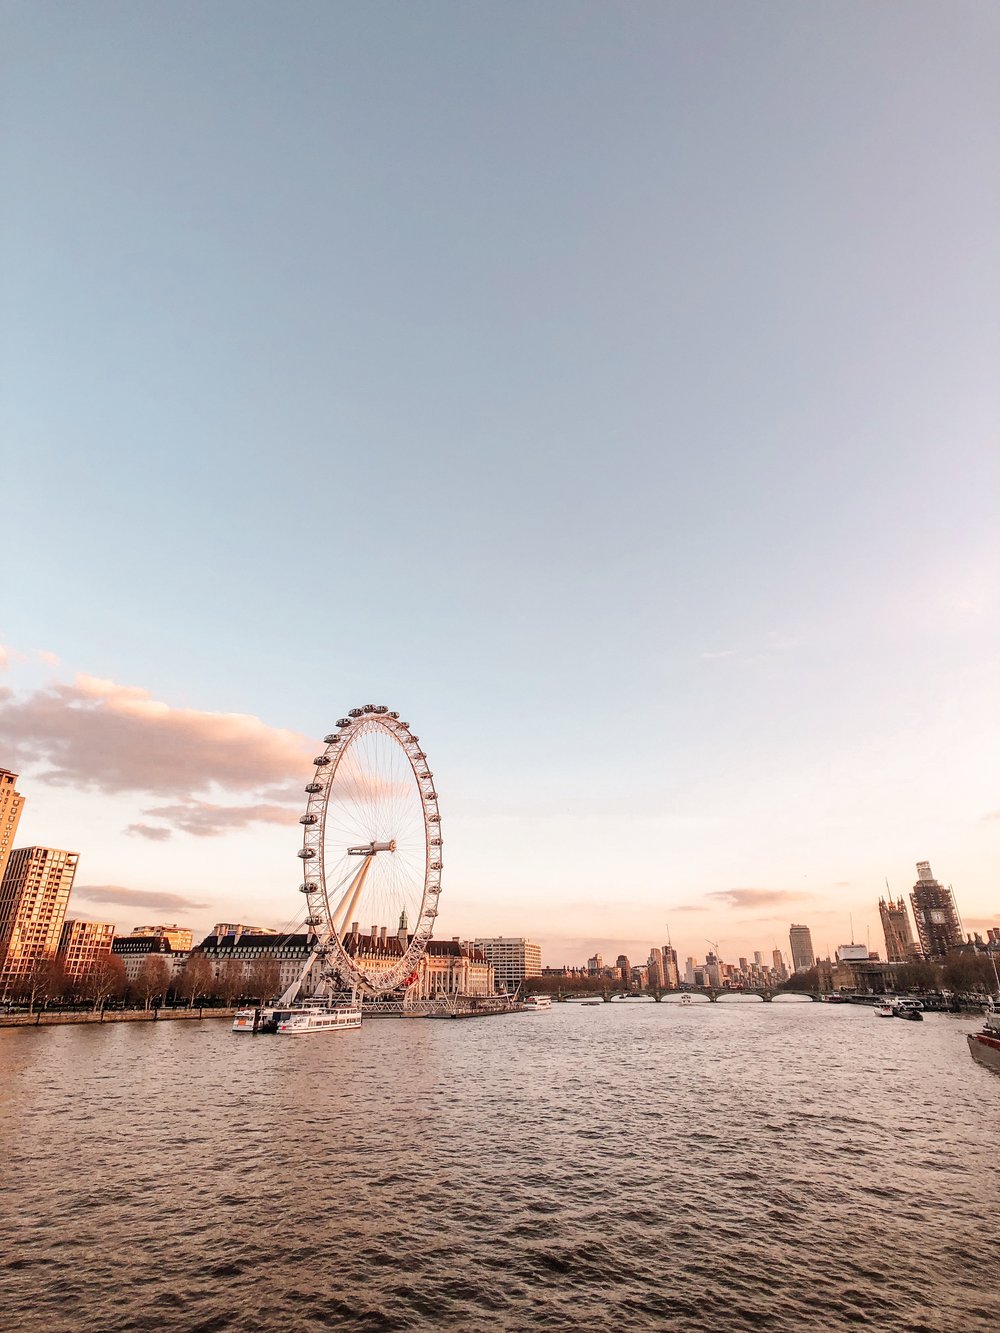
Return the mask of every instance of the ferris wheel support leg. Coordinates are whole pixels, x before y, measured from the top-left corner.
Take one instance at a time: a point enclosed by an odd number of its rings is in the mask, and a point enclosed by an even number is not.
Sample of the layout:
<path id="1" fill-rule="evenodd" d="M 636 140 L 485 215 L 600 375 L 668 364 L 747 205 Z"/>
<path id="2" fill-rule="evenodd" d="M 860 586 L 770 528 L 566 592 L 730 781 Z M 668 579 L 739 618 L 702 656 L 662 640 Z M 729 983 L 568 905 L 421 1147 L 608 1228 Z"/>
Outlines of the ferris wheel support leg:
<path id="1" fill-rule="evenodd" d="M 373 855 L 365 858 L 364 862 L 354 879 L 345 891 L 344 897 L 333 916 L 334 927 L 339 937 L 343 937 L 348 923 L 360 897 L 368 873 L 375 858 Z"/>

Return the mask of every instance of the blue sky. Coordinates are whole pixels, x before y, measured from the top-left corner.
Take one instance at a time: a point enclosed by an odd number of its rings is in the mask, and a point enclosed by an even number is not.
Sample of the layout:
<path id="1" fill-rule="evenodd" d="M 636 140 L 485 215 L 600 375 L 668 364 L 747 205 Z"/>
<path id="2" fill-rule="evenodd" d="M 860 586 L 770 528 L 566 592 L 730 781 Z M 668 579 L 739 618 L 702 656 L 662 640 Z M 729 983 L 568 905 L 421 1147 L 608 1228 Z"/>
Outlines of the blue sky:
<path id="1" fill-rule="evenodd" d="M 535 934 L 553 961 L 662 941 L 667 920 L 682 952 L 787 946 L 787 921 L 812 920 L 818 943 L 840 943 L 851 911 L 881 946 L 874 906 L 884 878 L 905 891 L 927 857 L 971 920 L 998 917 L 998 474 L 1000 17 L 993 5 L 962 3 L 510 5 L 9 4 L 4 8 L 3 433 L 7 586 L 0 622 L 28 807 L 23 833 L 82 852 L 81 882 L 175 897 L 200 925 L 231 914 L 283 921 L 295 911 L 295 829 L 262 820 L 216 836 L 124 837 L 149 805 L 148 786 L 47 779 L 35 692 L 83 673 L 147 691 L 172 709 L 255 716 L 269 727 L 317 737 L 350 705 L 383 700 L 418 724 L 437 773 L 448 840 L 441 931 Z M 772 894 L 770 901 L 715 897 L 740 888 Z M 214 803 L 245 799 L 215 779 Z"/>

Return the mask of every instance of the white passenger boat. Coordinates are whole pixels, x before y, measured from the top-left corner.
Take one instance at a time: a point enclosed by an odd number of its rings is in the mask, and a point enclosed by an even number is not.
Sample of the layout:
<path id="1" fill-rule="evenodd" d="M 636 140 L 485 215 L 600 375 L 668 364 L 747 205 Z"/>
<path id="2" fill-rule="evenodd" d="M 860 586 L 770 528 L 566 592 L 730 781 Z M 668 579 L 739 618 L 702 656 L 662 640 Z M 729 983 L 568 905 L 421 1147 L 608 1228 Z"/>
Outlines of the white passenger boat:
<path id="1" fill-rule="evenodd" d="M 236 1011 L 232 1027 L 232 1032 L 256 1033 L 259 1027 L 261 1010 L 253 1008 L 248 1008 Z"/>
<path id="2" fill-rule="evenodd" d="M 552 1001 L 551 997 L 544 995 L 531 995 L 524 1000 L 521 1005 L 521 1010 L 530 1012 L 544 1010 L 552 1008 Z"/>
<path id="3" fill-rule="evenodd" d="M 888 1017 L 890 1018 L 895 1016 L 895 1007 L 890 1003 L 883 1003 L 875 1006 L 873 1011 L 875 1016 L 880 1017 Z"/>
<path id="4" fill-rule="evenodd" d="M 276 1028 L 277 1035 L 303 1035 L 360 1028 L 362 1024 L 362 1012 L 359 1006 L 348 1003 L 331 1003 L 324 999 L 305 1001 L 302 1005 L 282 1014 L 277 1021 Z"/>

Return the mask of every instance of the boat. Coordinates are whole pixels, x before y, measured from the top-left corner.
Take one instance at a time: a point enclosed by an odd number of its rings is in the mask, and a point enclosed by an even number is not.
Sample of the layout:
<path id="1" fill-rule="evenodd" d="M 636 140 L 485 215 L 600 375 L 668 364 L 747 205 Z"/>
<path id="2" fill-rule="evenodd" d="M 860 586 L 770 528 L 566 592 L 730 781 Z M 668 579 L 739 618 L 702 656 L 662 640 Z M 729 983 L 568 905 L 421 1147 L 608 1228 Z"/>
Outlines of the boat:
<path id="1" fill-rule="evenodd" d="M 690 1005 L 693 1003 L 692 996 L 687 993 L 682 993 L 680 1001 L 681 1005 Z"/>
<path id="2" fill-rule="evenodd" d="M 360 1028 L 362 1024 L 362 1012 L 359 1005 L 351 1003 L 337 1003 L 320 998 L 305 1001 L 302 1005 L 282 1013 L 277 1019 L 275 1029 L 278 1035 L 303 1035 Z"/>
<path id="3" fill-rule="evenodd" d="M 896 1014 L 896 1009 L 892 1004 L 886 1003 L 875 1005 L 873 1012 L 875 1016 L 893 1018 Z"/>
<path id="4" fill-rule="evenodd" d="M 970 1052 L 975 1061 L 1000 1074 L 1000 1009 L 990 1008 L 985 1013 L 983 1030 L 967 1035 Z"/>
<path id="5" fill-rule="evenodd" d="M 530 1012 L 546 1010 L 552 1008 L 552 1000 L 550 996 L 544 995 L 531 995 L 522 1001 L 521 1007 L 522 1011 Z"/>
<path id="6" fill-rule="evenodd" d="M 913 1021 L 923 1021 L 922 1005 L 919 1000 L 911 999 L 899 999 L 894 1002 L 895 1016 Z"/>
<path id="7" fill-rule="evenodd" d="M 591 997 L 578 1001 L 579 1005 L 589 1006 L 597 1006 L 601 1005 L 605 1002 L 600 998 Z"/>
<path id="8" fill-rule="evenodd" d="M 653 995 L 634 993 L 621 995 L 613 996 L 611 1002 L 614 1003 L 627 1003 L 631 1004 L 640 1003 L 655 1003 Z"/>
<path id="9" fill-rule="evenodd" d="M 236 1011 L 232 1027 L 232 1032 L 257 1033 L 260 1026 L 261 1010 L 257 1008 L 247 1008 Z"/>

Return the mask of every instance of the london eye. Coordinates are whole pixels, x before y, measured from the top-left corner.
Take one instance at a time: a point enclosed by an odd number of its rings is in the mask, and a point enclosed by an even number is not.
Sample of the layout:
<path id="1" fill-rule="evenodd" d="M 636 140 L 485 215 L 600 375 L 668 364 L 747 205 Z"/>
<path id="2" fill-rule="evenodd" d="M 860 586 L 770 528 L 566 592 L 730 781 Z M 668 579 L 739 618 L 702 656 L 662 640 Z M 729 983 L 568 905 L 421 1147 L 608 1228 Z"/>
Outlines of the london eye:
<path id="1" fill-rule="evenodd" d="M 302 819 L 303 841 L 299 854 L 304 872 L 301 890 L 307 902 L 306 923 L 314 935 L 326 986 L 373 996 L 384 995 L 412 982 L 433 930 L 441 890 L 442 850 L 441 822 L 433 776 L 419 738 L 405 721 L 381 704 L 352 709 L 324 739 L 325 749 L 314 759 L 314 773 L 306 787 L 307 803 Z"/>

